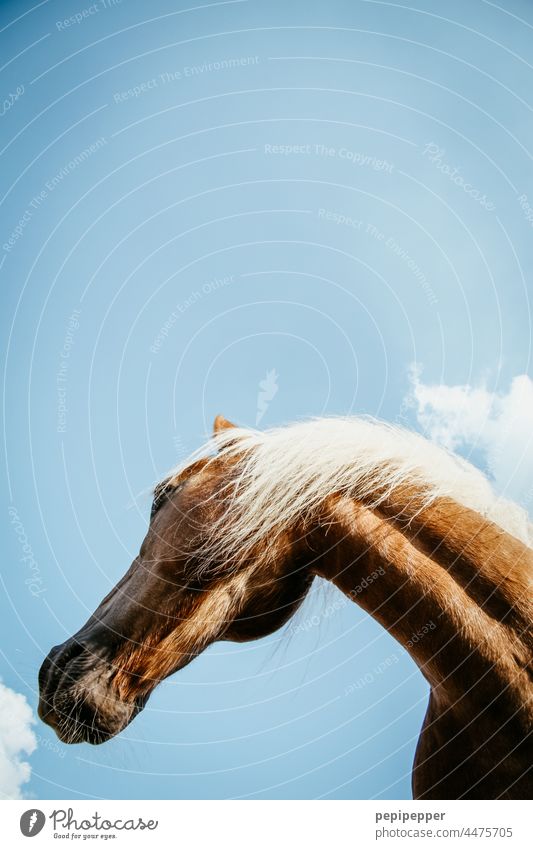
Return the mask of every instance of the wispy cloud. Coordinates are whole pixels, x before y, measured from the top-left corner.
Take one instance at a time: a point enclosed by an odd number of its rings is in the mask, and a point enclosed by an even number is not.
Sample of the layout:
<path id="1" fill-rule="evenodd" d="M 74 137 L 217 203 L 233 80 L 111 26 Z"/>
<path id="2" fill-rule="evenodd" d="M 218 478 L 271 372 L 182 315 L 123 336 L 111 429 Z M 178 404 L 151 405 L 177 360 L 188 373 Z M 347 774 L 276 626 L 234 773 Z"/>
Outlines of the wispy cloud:
<path id="1" fill-rule="evenodd" d="M 529 509 L 533 506 L 533 382 L 525 373 L 513 379 L 507 392 L 499 393 L 490 392 L 485 386 L 434 384 L 427 384 L 422 381 L 418 370 L 412 369 L 409 403 L 414 407 L 417 419 L 426 436 L 452 450 L 457 450 L 467 454 L 473 450 L 481 453 L 487 471 L 491 477 L 498 492 L 519 502 Z"/>
<path id="2" fill-rule="evenodd" d="M 25 697 L 6 686 L 0 680 L 0 798 L 17 799 L 23 798 L 22 787 L 31 778 L 31 765 L 23 758 L 32 754 L 37 746 L 37 741 L 32 729 L 35 719 L 32 711 Z"/>

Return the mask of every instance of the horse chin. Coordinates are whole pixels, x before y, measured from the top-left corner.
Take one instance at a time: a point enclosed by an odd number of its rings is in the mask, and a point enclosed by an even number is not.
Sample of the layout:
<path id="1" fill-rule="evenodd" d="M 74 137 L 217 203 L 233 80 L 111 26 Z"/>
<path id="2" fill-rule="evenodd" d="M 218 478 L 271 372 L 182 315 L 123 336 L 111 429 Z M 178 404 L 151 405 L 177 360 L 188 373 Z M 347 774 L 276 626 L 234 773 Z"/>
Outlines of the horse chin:
<path id="1" fill-rule="evenodd" d="M 54 729 L 58 737 L 63 743 L 70 744 L 86 742 L 94 745 L 98 745 L 107 741 L 121 732 L 143 708 L 144 704 L 139 702 L 124 702 L 109 692 L 102 698 L 101 694 L 76 687 L 68 691 L 54 693 L 53 708 L 47 712 L 41 712 L 41 718 Z"/>
<path id="2" fill-rule="evenodd" d="M 58 694 L 54 700 L 55 714 L 60 720 L 54 722 L 54 728 L 60 740 L 65 743 L 70 744 L 86 742 L 94 745 L 98 745 L 109 740 L 124 730 L 141 708 L 134 703 L 125 703 L 108 696 L 103 704 L 95 701 L 90 693 L 86 695 L 78 693 Z"/>
<path id="3" fill-rule="evenodd" d="M 120 733 L 144 707 L 146 697 L 125 701 L 119 697 L 113 685 L 114 670 L 111 665 L 103 661 L 96 661 L 90 670 L 84 669 L 82 674 L 74 674 L 73 663 L 67 666 L 58 680 L 54 675 L 50 681 L 43 684 L 38 712 L 42 720 L 55 730 L 58 737 L 63 743 L 70 744 L 86 742 L 95 745 L 105 742 Z"/>

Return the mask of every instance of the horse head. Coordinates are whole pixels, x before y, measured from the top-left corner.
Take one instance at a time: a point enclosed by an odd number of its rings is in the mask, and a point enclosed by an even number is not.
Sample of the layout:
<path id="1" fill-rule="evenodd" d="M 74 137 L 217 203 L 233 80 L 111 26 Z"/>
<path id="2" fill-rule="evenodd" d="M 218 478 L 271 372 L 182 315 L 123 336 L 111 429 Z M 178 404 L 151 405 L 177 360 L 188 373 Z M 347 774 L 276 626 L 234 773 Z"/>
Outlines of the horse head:
<path id="1" fill-rule="evenodd" d="M 102 743 L 122 731 L 145 705 L 150 694 L 160 681 L 186 665 L 216 640 L 247 641 L 271 634 L 288 620 L 305 596 L 314 577 L 308 567 L 312 554 L 305 534 L 299 527 L 270 538 L 268 545 L 251 541 L 236 551 L 219 542 L 232 536 L 226 521 L 228 502 L 235 497 L 241 448 L 235 427 L 220 416 L 215 421 L 215 437 L 227 448 L 223 455 L 197 460 L 159 484 L 155 490 L 148 530 L 138 555 L 122 579 L 106 596 L 83 627 L 69 639 L 51 649 L 39 672 L 39 716 L 67 743 L 85 742 Z"/>

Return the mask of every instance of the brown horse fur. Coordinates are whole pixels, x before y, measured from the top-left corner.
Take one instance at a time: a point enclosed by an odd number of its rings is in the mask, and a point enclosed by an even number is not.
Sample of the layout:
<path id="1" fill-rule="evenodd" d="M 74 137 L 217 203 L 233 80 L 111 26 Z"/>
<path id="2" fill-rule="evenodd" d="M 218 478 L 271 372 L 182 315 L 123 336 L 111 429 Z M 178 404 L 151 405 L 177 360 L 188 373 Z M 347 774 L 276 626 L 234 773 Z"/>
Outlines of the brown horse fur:
<path id="1" fill-rule="evenodd" d="M 528 543 L 472 507 L 423 484 L 418 472 L 400 473 L 390 458 L 353 491 L 348 488 L 333 490 L 279 527 L 262 530 L 260 509 L 255 519 L 243 512 L 251 503 L 239 497 L 243 485 L 243 456 L 252 451 L 230 423 L 218 416 L 214 425 L 221 454 L 198 459 L 156 487 L 150 528 L 132 567 L 75 637 L 51 651 L 42 668 L 40 714 L 65 742 L 102 742 L 123 729 L 142 707 L 157 683 L 189 662 L 215 640 L 249 641 L 271 633 L 290 618 L 305 596 L 316 575 L 331 581 L 379 622 L 408 650 L 430 685 L 429 704 L 413 765 L 413 795 L 417 799 L 502 798 L 531 798 L 533 749 L 532 616 L 533 550 Z M 413 634 L 427 631 L 428 622 L 436 625 L 422 640 L 412 641 Z M 231 533 L 234 522 L 242 525 L 240 539 Z M 505 524 L 505 504 L 498 515 Z"/>

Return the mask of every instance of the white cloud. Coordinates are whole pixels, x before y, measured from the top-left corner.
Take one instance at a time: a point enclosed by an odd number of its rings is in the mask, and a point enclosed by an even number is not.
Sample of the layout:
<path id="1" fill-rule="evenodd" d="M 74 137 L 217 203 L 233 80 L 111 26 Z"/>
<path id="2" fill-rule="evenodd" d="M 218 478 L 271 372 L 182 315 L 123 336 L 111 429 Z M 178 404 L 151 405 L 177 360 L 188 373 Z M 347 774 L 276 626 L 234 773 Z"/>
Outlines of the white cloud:
<path id="1" fill-rule="evenodd" d="M 472 451 L 481 453 L 487 471 L 499 493 L 520 503 L 532 513 L 533 507 L 533 381 L 525 374 L 514 377 L 507 393 L 492 393 L 484 386 L 458 385 L 452 386 L 444 384 L 429 385 L 422 382 L 418 370 L 413 370 L 411 374 L 411 389 L 409 401 L 415 408 L 418 421 L 426 436 L 452 450 L 459 451 L 467 457 Z"/>
<path id="2" fill-rule="evenodd" d="M 23 784 L 29 781 L 31 774 L 31 765 L 23 759 L 25 755 L 30 756 L 37 746 L 37 741 L 31 727 L 36 722 L 33 713 L 25 697 L 9 688 L 0 681 L 0 798 L 19 799 L 23 798 L 21 790 Z"/>

